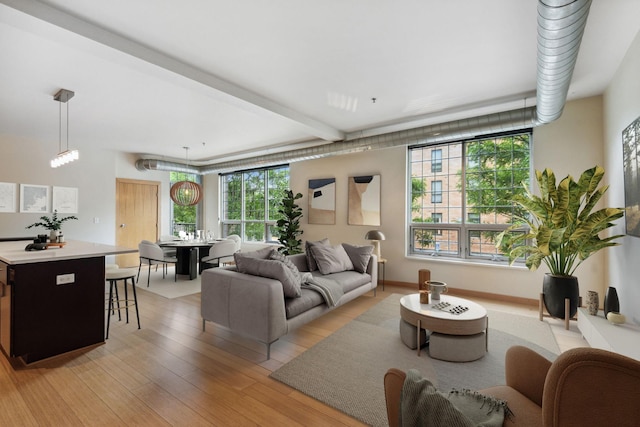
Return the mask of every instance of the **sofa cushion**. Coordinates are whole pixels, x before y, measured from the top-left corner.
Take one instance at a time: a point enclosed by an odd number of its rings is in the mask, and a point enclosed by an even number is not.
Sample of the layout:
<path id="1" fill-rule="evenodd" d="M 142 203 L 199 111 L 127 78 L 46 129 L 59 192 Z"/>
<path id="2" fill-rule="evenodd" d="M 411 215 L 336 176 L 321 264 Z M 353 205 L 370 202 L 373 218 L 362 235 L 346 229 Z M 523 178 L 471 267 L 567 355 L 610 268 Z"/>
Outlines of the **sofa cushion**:
<path id="1" fill-rule="evenodd" d="M 308 267 L 308 271 L 314 271 L 318 270 L 318 267 L 311 249 L 313 246 L 322 245 L 330 245 L 329 238 L 325 238 L 319 241 L 305 241 L 305 253 L 307 260 Z"/>
<path id="2" fill-rule="evenodd" d="M 266 247 L 255 251 L 247 252 L 238 252 L 234 253 L 234 260 L 238 265 L 238 259 L 241 258 L 264 259 L 268 259 L 273 251 L 276 249 L 272 247 Z M 239 271 L 245 273 L 240 268 Z"/>
<path id="3" fill-rule="evenodd" d="M 292 272 L 298 283 L 299 286 L 302 281 L 302 276 L 295 264 L 287 257 L 279 251 L 275 250 L 270 253 L 269 259 L 275 260 L 283 263 Z"/>
<path id="4" fill-rule="evenodd" d="M 365 246 L 357 246 L 344 243 L 342 245 L 344 248 L 352 263 L 355 271 L 362 273 L 365 273 L 371 257 L 373 250 L 373 246 L 369 245 Z"/>
<path id="5" fill-rule="evenodd" d="M 283 262 L 274 260 L 248 257 L 238 257 L 236 260 L 238 271 L 247 274 L 275 279 L 281 282 L 283 287 L 283 292 L 286 297 L 300 297 L 300 281 L 299 277 L 295 277 L 293 273 Z"/>
<path id="6" fill-rule="evenodd" d="M 331 246 L 329 245 L 316 245 L 311 247 L 311 251 L 317 264 L 318 268 L 323 275 L 345 271 L 354 269 L 353 265 L 348 255 L 342 245 Z"/>
<path id="7" fill-rule="evenodd" d="M 321 271 L 316 271 L 312 273 L 313 276 L 317 276 L 321 277 L 325 279 L 330 279 L 335 281 L 342 286 L 343 293 L 349 292 L 361 286 L 371 282 L 372 279 L 370 275 L 366 273 L 362 274 L 357 272 L 353 270 L 330 274 L 328 275 L 322 275 Z"/>
<path id="8" fill-rule="evenodd" d="M 307 311 L 319 305 L 324 304 L 324 299 L 318 292 L 308 289 L 301 289 L 301 296 L 298 298 L 285 298 L 285 314 L 287 319 L 290 319 Z"/>

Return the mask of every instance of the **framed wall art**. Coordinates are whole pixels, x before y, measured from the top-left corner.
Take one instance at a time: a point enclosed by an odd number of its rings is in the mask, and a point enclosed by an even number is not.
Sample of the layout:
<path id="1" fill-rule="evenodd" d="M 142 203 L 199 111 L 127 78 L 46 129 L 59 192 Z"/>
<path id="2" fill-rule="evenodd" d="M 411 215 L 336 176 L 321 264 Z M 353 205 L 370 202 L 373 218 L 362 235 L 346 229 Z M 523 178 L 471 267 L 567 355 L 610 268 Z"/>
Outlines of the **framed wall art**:
<path id="1" fill-rule="evenodd" d="M 20 184 L 20 212 L 25 213 L 45 213 L 49 212 L 50 190 L 48 186 L 25 184 Z"/>
<path id="2" fill-rule="evenodd" d="M 5 213 L 11 213 L 16 212 L 16 191 L 17 185 L 14 183 L 10 183 L 0 182 L 0 212 Z"/>
<path id="3" fill-rule="evenodd" d="M 59 213 L 78 213 L 78 189 L 69 187 L 53 187 L 52 194 L 52 211 L 56 211 Z"/>
<path id="4" fill-rule="evenodd" d="M 335 206 L 335 198 L 336 182 L 335 178 L 325 178 L 323 179 L 310 179 L 308 186 L 308 212 L 309 224 L 324 224 L 331 225 L 335 224 L 336 215 Z"/>
<path id="5" fill-rule="evenodd" d="M 626 234 L 633 236 L 640 237 L 640 170 L 639 166 L 640 144 L 640 116 L 626 128 L 622 131 L 623 154 L 624 187 L 625 197 L 625 218 Z"/>
<path id="6" fill-rule="evenodd" d="M 349 177 L 348 194 L 348 225 L 363 225 L 380 226 L 380 209 L 381 179 L 380 175 L 367 175 L 365 176 L 357 176 Z"/>

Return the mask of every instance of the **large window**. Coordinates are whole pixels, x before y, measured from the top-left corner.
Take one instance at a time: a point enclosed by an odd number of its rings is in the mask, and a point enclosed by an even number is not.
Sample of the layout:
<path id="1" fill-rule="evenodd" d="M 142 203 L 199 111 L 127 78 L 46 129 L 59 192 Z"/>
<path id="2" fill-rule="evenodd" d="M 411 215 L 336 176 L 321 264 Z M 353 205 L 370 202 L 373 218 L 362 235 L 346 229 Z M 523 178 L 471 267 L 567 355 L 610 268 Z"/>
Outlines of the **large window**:
<path id="1" fill-rule="evenodd" d="M 411 175 L 410 198 L 410 243 L 409 252 L 414 255 L 459 257 L 464 258 L 483 258 L 497 260 L 503 259 L 502 254 L 495 247 L 495 236 L 514 222 L 515 216 L 525 214 L 509 201 L 513 195 L 524 191 L 522 184 L 529 185 L 530 177 L 530 153 L 531 131 L 516 133 L 437 145 L 414 146 L 409 148 L 409 168 Z"/>
<path id="2" fill-rule="evenodd" d="M 189 206 L 184 206 L 176 204 L 171 201 L 171 236 L 179 236 L 180 232 L 196 234 L 195 233 L 199 226 L 199 208 L 201 204 Z M 196 182 L 201 184 L 202 180 L 200 175 L 192 174 L 181 172 L 170 172 L 170 186 L 180 181 L 189 181 Z"/>
<path id="3" fill-rule="evenodd" d="M 278 236 L 274 226 L 278 218 L 277 207 L 284 194 L 284 190 L 289 189 L 289 166 L 282 166 L 271 168 L 242 171 L 221 175 L 221 202 L 223 214 L 222 223 L 222 232 L 224 237 L 233 234 L 240 235 L 245 241 L 276 241 Z"/>

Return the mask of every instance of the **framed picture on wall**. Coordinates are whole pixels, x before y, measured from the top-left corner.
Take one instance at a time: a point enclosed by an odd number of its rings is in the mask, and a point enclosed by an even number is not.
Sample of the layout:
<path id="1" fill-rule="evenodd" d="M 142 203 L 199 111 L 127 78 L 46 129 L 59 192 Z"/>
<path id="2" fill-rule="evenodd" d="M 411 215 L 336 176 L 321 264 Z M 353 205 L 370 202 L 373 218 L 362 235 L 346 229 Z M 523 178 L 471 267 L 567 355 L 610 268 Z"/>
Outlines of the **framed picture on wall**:
<path id="1" fill-rule="evenodd" d="M 20 212 L 27 213 L 45 213 L 49 212 L 50 191 L 48 186 L 25 184 L 20 184 Z"/>
<path id="2" fill-rule="evenodd" d="M 59 213 L 78 213 L 78 189 L 69 187 L 55 187 L 54 185 L 52 192 L 52 211 L 56 211 Z"/>
<path id="3" fill-rule="evenodd" d="M 331 225 L 335 224 L 336 215 L 335 208 L 335 198 L 336 182 L 335 178 L 325 178 L 323 179 L 310 179 L 308 187 L 308 220 L 309 224 L 324 224 Z"/>
<path id="4" fill-rule="evenodd" d="M 625 218 L 626 234 L 633 236 L 640 237 L 640 169 L 639 164 L 640 146 L 640 116 L 626 128 L 622 131 L 623 154 L 624 187 L 625 195 Z"/>
<path id="5" fill-rule="evenodd" d="M 349 177 L 348 194 L 348 225 L 363 225 L 380 226 L 380 207 L 381 179 L 381 175 L 366 175 L 364 176 L 357 176 Z"/>
<path id="6" fill-rule="evenodd" d="M 11 213 L 16 212 L 16 191 L 17 185 L 14 183 L 10 183 L 0 182 L 0 212 L 7 213 Z"/>

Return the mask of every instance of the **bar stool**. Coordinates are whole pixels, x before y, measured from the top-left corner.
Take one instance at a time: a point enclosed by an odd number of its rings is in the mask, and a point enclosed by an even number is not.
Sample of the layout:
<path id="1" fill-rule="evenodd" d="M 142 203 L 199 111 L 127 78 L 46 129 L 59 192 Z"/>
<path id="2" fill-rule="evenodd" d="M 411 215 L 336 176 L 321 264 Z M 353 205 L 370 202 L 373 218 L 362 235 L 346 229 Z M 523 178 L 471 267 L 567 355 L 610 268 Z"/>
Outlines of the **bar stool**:
<path id="1" fill-rule="evenodd" d="M 125 308 L 126 318 L 126 323 L 129 323 L 129 306 L 135 306 L 138 326 L 140 330 L 140 323 L 135 282 L 135 277 L 138 271 L 134 268 L 110 268 L 105 270 L 105 279 L 110 282 L 109 297 L 108 299 L 109 303 L 107 310 L 108 314 L 107 320 L 106 339 L 108 339 L 111 314 L 115 311 L 113 294 L 115 293 L 117 298 L 118 291 L 117 286 L 117 280 L 124 280 L 124 289 L 125 295 L 124 300 L 117 299 L 117 308 L 120 321 L 120 310 Z M 127 283 L 130 278 L 133 294 L 133 300 L 128 299 Z M 120 302 L 124 302 L 124 306 L 120 306 Z"/>

